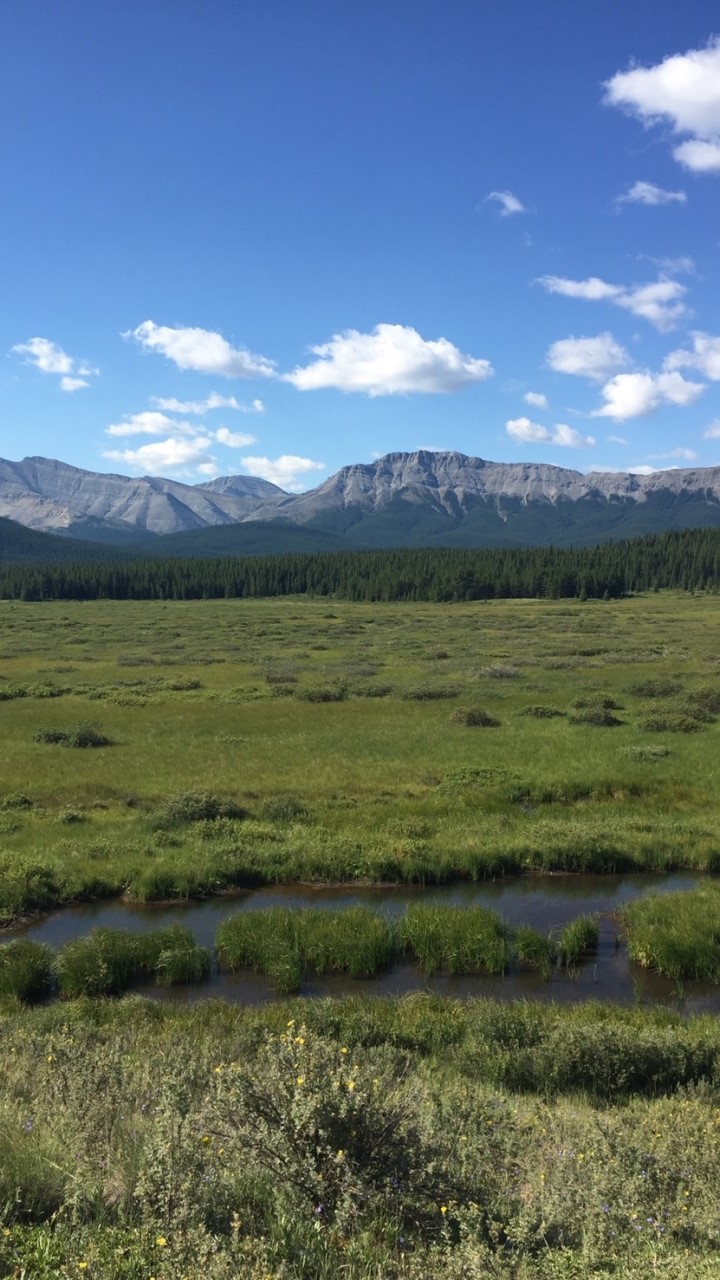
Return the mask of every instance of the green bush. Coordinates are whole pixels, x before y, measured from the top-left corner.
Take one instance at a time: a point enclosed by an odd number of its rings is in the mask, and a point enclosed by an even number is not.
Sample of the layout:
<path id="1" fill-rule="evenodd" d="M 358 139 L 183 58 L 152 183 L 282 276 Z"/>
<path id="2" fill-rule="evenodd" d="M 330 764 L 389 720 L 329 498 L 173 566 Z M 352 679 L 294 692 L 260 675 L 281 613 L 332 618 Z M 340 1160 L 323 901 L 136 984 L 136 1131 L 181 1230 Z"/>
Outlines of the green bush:
<path id="1" fill-rule="evenodd" d="M 500 721 L 496 718 L 480 708 L 472 707 L 470 708 L 457 708 L 450 717 L 452 722 L 470 727 L 480 726 L 483 727 L 500 727 Z"/>
<path id="2" fill-rule="evenodd" d="M 34 736 L 34 741 L 47 744 L 59 744 L 82 749 L 103 747 L 112 745 L 112 739 L 101 732 L 97 724 L 93 722 L 87 722 L 78 725 L 67 731 L 56 729 L 40 729 Z"/>

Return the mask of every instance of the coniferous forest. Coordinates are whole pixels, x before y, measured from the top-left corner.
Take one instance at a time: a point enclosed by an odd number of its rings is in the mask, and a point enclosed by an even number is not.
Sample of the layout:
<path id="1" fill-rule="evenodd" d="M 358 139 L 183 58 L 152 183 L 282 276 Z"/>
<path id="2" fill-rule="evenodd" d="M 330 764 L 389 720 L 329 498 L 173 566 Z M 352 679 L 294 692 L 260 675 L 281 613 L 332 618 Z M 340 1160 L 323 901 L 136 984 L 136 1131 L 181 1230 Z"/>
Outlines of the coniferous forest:
<path id="1" fill-rule="evenodd" d="M 0 567 L 0 598 L 30 601 L 120 599 L 182 600 L 224 598 L 252 598 L 306 594 L 335 597 L 353 601 L 431 602 L 523 598 L 617 598 L 630 593 L 659 589 L 712 590 L 718 585 L 720 565 L 720 530 L 695 528 L 575 550 L 540 546 L 517 549 L 434 549 L 312 553 L 206 559 L 162 558 L 59 564 L 7 564 Z"/>

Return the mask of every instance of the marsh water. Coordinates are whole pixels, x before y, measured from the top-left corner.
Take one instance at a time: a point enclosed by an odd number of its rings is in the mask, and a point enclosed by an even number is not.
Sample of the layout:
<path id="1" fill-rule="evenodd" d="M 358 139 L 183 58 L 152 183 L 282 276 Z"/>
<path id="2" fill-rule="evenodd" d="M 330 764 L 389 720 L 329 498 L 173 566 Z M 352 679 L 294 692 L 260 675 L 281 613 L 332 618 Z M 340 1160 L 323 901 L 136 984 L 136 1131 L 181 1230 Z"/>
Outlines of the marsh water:
<path id="1" fill-rule="evenodd" d="M 504 976 L 428 976 L 411 964 L 401 964 L 384 974 L 364 981 L 335 975 L 304 980 L 300 994 L 311 996 L 357 993 L 389 995 L 425 990 L 454 997 L 484 996 L 567 1002 L 598 1000 L 626 1003 L 660 1003 L 684 1012 L 720 1012 L 720 987 L 692 981 L 681 986 L 630 963 L 617 914 L 623 904 L 648 894 L 691 889 L 701 877 L 686 873 L 665 876 L 591 876 L 563 875 L 438 886 L 334 886 L 282 885 L 234 893 L 199 901 L 142 905 L 116 900 L 74 905 L 2 932 L 2 942 L 23 936 L 57 947 L 100 926 L 144 932 L 178 922 L 190 927 L 198 943 L 212 948 L 218 925 L 233 913 L 279 907 L 298 909 L 312 907 L 336 911 L 361 904 L 395 918 L 415 903 L 462 906 L 479 905 L 494 910 L 511 926 L 526 924 L 547 933 L 577 917 L 591 912 L 600 915 L 598 952 L 572 972 L 557 969 L 546 981 L 538 972 L 514 965 Z M 190 1002 L 210 996 L 240 1003 L 263 1003 L 277 997 L 264 975 L 249 973 L 230 975 L 214 970 L 210 980 L 197 986 L 166 988 L 144 983 L 140 989 L 145 996 L 173 1002 Z"/>

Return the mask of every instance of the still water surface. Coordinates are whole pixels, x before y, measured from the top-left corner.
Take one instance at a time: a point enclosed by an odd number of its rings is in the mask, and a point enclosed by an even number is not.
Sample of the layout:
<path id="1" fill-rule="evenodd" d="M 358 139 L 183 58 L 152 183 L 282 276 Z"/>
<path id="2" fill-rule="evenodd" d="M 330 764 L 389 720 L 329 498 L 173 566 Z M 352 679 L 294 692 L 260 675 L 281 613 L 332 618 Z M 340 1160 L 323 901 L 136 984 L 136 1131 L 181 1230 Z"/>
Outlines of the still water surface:
<path id="1" fill-rule="evenodd" d="M 143 932 L 173 923 L 188 924 L 198 942 L 212 948 L 219 923 L 239 911 L 260 910 L 278 906 L 297 909 L 312 907 L 336 911 L 362 904 L 396 918 L 414 903 L 461 906 L 480 905 L 494 910 L 511 925 L 527 924 L 548 933 L 580 915 L 598 912 L 600 920 L 598 952 L 575 972 L 555 971 L 547 982 L 536 972 L 514 967 L 505 976 L 429 977 L 410 964 L 400 964 L 384 975 L 365 980 L 334 976 L 307 979 L 300 994 L 309 996 L 357 993 L 391 995 L 421 990 L 456 997 L 481 996 L 567 1002 L 598 1000 L 626 1003 L 661 1003 L 684 1012 L 720 1012 L 720 988 L 711 984 L 687 983 L 680 989 L 670 980 L 644 971 L 629 961 L 615 912 L 625 903 L 649 893 L 690 889 L 698 883 L 699 877 L 685 873 L 667 876 L 560 876 L 514 879 L 445 886 L 275 886 L 194 902 L 142 905 L 115 900 L 77 905 L 33 920 L 1 935 L 3 942 L 22 935 L 57 947 L 100 926 Z M 262 1003 L 276 998 L 272 987 L 262 975 L 245 973 L 233 976 L 214 971 L 211 980 L 196 987 L 170 989 L 146 983 L 140 990 L 149 997 L 172 1002 L 191 1002 L 212 996 L 239 1003 Z"/>

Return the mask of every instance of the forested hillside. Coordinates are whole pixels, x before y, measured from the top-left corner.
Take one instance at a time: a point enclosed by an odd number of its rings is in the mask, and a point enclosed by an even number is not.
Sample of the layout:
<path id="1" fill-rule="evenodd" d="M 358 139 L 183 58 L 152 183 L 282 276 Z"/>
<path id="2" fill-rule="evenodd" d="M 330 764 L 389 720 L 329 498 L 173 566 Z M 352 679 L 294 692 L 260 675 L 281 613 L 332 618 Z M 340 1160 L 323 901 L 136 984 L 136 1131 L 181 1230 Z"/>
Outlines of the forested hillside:
<path id="1" fill-rule="evenodd" d="M 217 559 L 153 559 L 119 562 L 8 566 L 0 568 L 0 598 L 25 600 L 168 599 L 236 598 L 313 594 L 362 601 L 443 601 L 503 598 L 618 597 L 630 592 L 667 588 L 715 590 L 720 580 L 720 530 L 701 529 L 670 533 L 576 550 L 547 548 L 463 550 L 443 549 L 322 553 Z"/>

